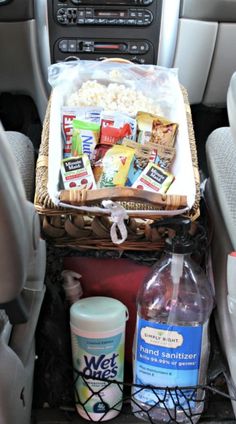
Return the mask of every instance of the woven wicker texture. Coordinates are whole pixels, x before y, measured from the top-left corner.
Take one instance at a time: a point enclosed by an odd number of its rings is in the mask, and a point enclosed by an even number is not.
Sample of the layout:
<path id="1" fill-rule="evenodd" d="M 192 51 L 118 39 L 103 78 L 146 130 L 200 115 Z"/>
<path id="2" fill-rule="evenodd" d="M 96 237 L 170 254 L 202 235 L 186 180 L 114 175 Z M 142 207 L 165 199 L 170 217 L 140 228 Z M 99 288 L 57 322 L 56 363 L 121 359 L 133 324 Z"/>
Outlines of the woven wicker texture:
<path id="1" fill-rule="evenodd" d="M 110 223 L 107 221 L 105 226 L 106 230 L 106 236 L 104 239 L 101 228 L 105 224 L 100 221 L 105 218 L 94 216 L 85 224 L 81 225 L 74 224 L 72 229 L 68 231 L 68 222 L 72 222 L 76 213 L 73 209 L 65 209 L 55 206 L 50 197 L 47 190 L 48 172 L 48 147 L 49 133 L 50 111 L 51 103 L 49 101 L 43 127 L 42 137 L 36 169 L 36 175 L 35 206 L 39 214 L 42 215 L 42 223 L 45 236 L 53 239 L 57 246 L 66 245 L 104 249 L 114 248 L 113 242 L 111 244 L 109 233 Z M 187 90 L 181 86 L 184 99 L 192 159 L 196 188 L 196 193 L 195 202 L 189 214 L 192 220 L 196 219 L 199 215 L 200 187 L 200 183 L 197 154 L 190 106 L 189 106 Z M 151 240 L 146 238 L 146 223 L 147 219 L 156 219 L 160 217 L 156 214 L 145 216 L 145 212 L 142 217 L 144 224 L 140 231 L 140 218 L 136 222 L 136 230 L 129 234 L 127 242 L 122 243 L 122 249 L 141 250 L 147 249 L 149 250 L 163 248 L 163 240 Z M 186 205 L 181 203 L 184 196 L 174 196 L 162 195 L 160 203 L 153 204 L 147 201 L 145 202 L 124 199 L 120 198 L 120 203 L 127 209 L 132 211 L 131 216 L 135 217 L 135 211 L 148 211 L 164 209 L 170 210 L 179 208 Z M 94 230 L 94 220 L 99 222 L 99 231 Z M 79 193 L 79 198 L 83 197 L 83 193 Z M 94 201 L 93 205 L 98 205 L 99 203 Z M 88 232 L 84 233 L 85 228 Z"/>

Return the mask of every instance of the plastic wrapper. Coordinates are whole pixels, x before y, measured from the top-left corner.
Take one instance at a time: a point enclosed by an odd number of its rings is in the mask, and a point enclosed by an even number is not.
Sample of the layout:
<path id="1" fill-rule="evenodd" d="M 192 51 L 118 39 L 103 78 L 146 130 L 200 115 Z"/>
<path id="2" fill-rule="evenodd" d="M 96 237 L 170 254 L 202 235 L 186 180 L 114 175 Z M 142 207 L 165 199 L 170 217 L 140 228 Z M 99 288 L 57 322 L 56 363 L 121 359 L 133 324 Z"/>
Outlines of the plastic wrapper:
<path id="1" fill-rule="evenodd" d="M 112 145 L 117 143 L 125 137 L 129 137 L 134 140 L 136 140 L 136 120 L 128 116 L 118 112 L 102 112 L 101 117 L 101 134 L 100 143 L 103 144 Z"/>
<path id="2" fill-rule="evenodd" d="M 149 142 L 157 144 L 162 144 L 166 146 L 173 147 L 174 145 L 177 132 L 178 128 L 178 124 L 170 121 L 163 117 L 144 112 L 138 112 L 137 117 L 138 131 L 139 129 L 138 142 L 141 144 L 145 144 Z"/>
<path id="3" fill-rule="evenodd" d="M 93 107 L 97 106 L 110 111 L 115 111 L 126 113 L 131 116 L 135 117 L 138 111 L 142 111 L 164 116 L 170 119 L 174 118 L 175 102 L 179 95 L 179 90 L 177 85 L 178 79 L 177 69 L 168 69 L 151 65 L 144 65 L 140 66 L 132 63 L 105 62 L 85 61 L 76 61 L 59 63 L 49 66 L 49 83 L 53 88 L 58 87 L 63 98 L 64 106 L 75 107 Z"/>
<path id="4" fill-rule="evenodd" d="M 99 188 L 107 187 L 124 186 L 126 182 L 129 170 L 134 154 L 134 149 L 124 146 L 119 145 L 115 145 L 107 151 L 102 161 L 102 166 L 103 168 L 101 176 L 98 183 Z"/>
<path id="5" fill-rule="evenodd" d="M 72 146 L 71 150 L 72 156 L 77 156 L 86 153 L 91 161 L 91 159 L 94 151 L 97 144 L 98 144 L 100 131 L 100 125 L 96 123 L 87 122 L 74 119 L 72 125 L 73 125 L 72 140 Z"/>
<path id="6" fill-rule="evenodd" d="M 126 183 L 126 186 L 132 186 L 144 169 L 145 169 L 149 162 L 155 162 L 156 158 L 156 151 L 152 148 L 138 144 L 138 143 L 130 141 L 127 139 L 125 139 L 122 144 L 129 147 L 134 149 L 134 155 L 130 166 L 128 175 Z"/>
<path id="7" fill-rule="evenodd" d="M 62 137 L 64 142 L 63 149 L 63 157 L 70 157 L 71 155 L 72 138 L 73 130 L 73 120 L 79 117 L 82 121 L 94 123 L 100 123 L 100 117 L 102 109 L 100 108 L 89 108 L 69 107 L 63 106 L 62 109 L 61 121 L 62 131 Z"/>

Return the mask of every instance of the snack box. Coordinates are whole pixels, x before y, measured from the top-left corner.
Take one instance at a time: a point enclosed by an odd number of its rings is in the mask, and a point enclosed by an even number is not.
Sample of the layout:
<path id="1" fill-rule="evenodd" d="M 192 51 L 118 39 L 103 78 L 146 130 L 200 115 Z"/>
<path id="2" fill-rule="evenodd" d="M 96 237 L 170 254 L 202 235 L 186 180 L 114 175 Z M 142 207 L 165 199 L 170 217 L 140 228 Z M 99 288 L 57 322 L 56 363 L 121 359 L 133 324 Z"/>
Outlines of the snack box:
<path id="1" fill-rule="evenodd" d="M 66 158 L 62 160 L 61 167 L 61 172 L 64 188 L 65 189 L 95 189 L 96 185 L 95 181 L 88 156 L 85 154 L 77 157 Z"/>

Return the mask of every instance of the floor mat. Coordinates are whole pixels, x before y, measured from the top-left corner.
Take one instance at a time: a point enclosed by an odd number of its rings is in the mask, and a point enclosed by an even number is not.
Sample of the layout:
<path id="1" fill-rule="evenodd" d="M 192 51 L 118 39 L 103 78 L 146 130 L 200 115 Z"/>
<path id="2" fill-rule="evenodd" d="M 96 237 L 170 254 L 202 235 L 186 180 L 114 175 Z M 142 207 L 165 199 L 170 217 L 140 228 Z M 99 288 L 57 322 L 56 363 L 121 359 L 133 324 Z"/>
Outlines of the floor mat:
<path id="1" fill-rule="evenodd" d="M 0 93 L 0 121 L 2 122 L 3 126 L 6 131 L 17 131 L 22 133 L 29 137 L 33 144 L 36 154 L 38 151 L 41 139 L 41 135 L 42 127 L 40 119 L 35 105 L 33 101 L 29 96 L 25 95 L 15 95 L 8 93 Z"/>

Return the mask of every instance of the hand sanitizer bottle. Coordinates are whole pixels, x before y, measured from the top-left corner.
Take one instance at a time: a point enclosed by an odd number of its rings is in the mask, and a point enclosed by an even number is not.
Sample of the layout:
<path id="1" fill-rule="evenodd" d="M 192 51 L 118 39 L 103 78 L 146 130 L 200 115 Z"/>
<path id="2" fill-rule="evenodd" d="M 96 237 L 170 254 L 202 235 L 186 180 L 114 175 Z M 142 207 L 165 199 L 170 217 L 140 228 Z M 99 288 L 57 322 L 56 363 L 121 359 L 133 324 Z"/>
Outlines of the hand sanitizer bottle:
<path id="1" fill-rule="evenodd" d="M 137 319 L 133 353 L 133 364 L 134 386 L 132 392 L 132 410 L 137 417 L 154 423 L 167 422 L 196 423 L 200 417 L 204 406 L 204 390 L 193 390 L 192 386 L 205 384 L 209 354 L 208 327 L 209 318 L 213 307 L 213 297 L 210 285 L 201 267 L 192 260 L 190 256 L 194 249 L 194 243 L 189 234 L 191 222 L 188 218 L 178 217 L 161 220 L 154 224 L 175 229 L 175 237 L 166 241 L 165 253 L 161 260 L 157 262 L 152 271 L 141 286 L 137 298 Z"/>

